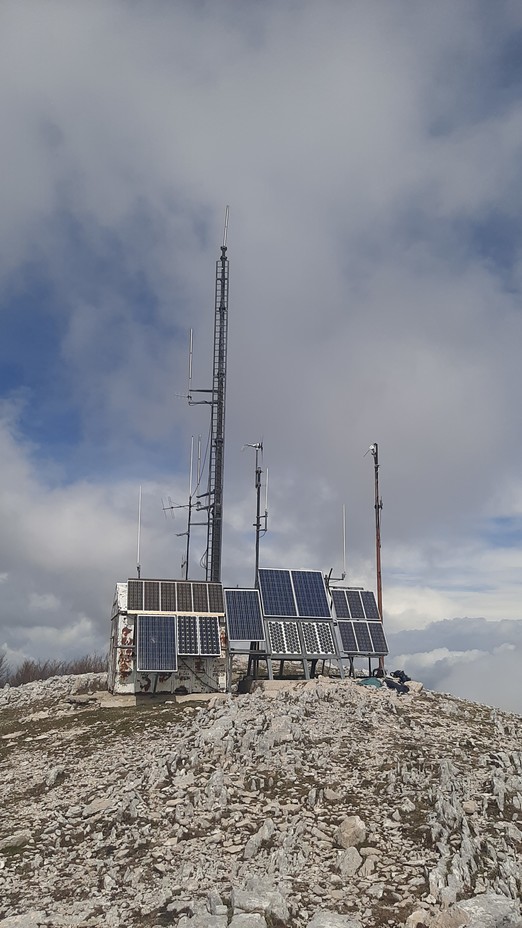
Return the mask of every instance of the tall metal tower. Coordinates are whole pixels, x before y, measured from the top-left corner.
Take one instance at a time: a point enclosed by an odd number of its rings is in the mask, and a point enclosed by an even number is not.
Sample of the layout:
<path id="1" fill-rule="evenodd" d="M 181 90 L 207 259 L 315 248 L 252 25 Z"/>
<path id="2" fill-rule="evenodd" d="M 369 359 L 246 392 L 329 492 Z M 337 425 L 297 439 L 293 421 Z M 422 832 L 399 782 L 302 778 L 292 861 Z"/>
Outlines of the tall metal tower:
<path id="1" fill-rule="evenodd" d="M 206 509 L 208 513 L 207 528 L 207 544 L 205 560 L 206 581 L 221 582 L 221 566 L 223 510 L 224 460 L 226 382 L 229 272 L 229 262 L 227 256 L 227 238 L 229 209 L 227 205 L 225 213 L 223 243 L 221 247 L 221 254 L 216 263 L 215 308 L 213 360 L 213 378 L 211 390 L 191 390 L 191 359 L 189 363 L 189 404 L 194 405 L 200 403 L 211 404 L 210 438 L 207 493 L 201 495 L 207 498 L 207 505 L 197 504 L 197 510 Z M 192 399 L 192 393 L 211 393 L 211 400 L 196 401 Z"/>
<path id="2" fill-rule="evenodd" d="M 209 458 L 209 477 L 208 490 L 210 507 L 207 536 L 207 555 L 206 574 L 207 580 L 219 582 L 221 578 L 224 466 L 226 377 L 227 355 L 229 268 L 227 255 L 228 206 L 225 212 L 224 234 L 221 254 L 216 263 L 214 343 L 211 422 L 211 440 Z"/>

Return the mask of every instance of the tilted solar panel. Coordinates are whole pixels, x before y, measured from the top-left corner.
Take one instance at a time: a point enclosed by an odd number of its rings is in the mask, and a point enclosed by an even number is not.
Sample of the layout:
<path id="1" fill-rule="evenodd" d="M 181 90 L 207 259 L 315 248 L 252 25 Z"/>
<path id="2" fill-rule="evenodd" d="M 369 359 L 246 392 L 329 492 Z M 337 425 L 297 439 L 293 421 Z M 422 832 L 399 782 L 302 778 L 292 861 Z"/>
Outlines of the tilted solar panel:
<path id="1" fill-rule="evenodd" d="M 254 641 L 262 641 L 265 636 L 262 618 L 259 590 L 246 590 L 232 589 L 225 591 L 225 599 L 228 634 L 230 640 L 235 641 L 243 640 Z"/>
<path id="2" fill-rule="evenodd" d="M 174 617 L 158 615 L 137 615 L 137 670 L 143 672 L 173 672 L 177 670 L 176 630 Z"/>
<path id="3" fill-rule="evenodd" d="M 388 655 L 388 648 L 384 631 L 381 624 L 373 622 L 368 625 L 369 632 L 372 640 L 373 650 L 374 653 L 380 655 Z"/>
<path id="4" fill-rule="evenodd" d="M 332 589 L 331 592 L 335 611 L 337 618 L 350 618 L 350 613 L 346 598 L 346 591 L 341 589 Z"/>
<path id="5" fill-rule="evenodd" d="M 347 590 L 347 598 L 350 611 L 350 615 L 352 619 L 364 619 L 365 616 L 359 591 L 357 590 Z"/>
<path id="6" fill-rule="evenodd" d="M 358 650 L 357 642 L 356 641 L 352 622 L 341 621 L 338 624 L 343 650 L 348 654 L 355 654 Z"/>
<path id="7" fill-rule="evenodd" d="M 267 626 L 269 643 L 272 653 L 277 655 L 286 654 L 300 655 L 302 650 L 300 642 L 296 622 L 287 622 L 267 621 Z"/>
<path id="8" fill-rule="evenodd" d="M 264 615 L 269 616 L 294 617 L 297 613 L 289 570 L 260 568 L 258 572 Z"/>
<path id="9" fill-rule="evenodd" d="M 329 623 L 317 623 L 316 629 L 319 641 L 320 653 L 332 655 L 337 653 L 336 651 L 333 639 L 332 629 Z"/>
<path id="10" fill-rule="evenodd" d="M 291 575 L 294 589 L 298 615 L 302 617 L 319 618 L 331 618 L 323 577 L 320 571 L 291 570 Z"/>
<path id="11" fill-rule="evenodd" d="M 306 654 L 319 654 L 319 648 L 316 628 L 314 623 L 305 622 L 301 624 L 301 628 L 303 636 L 304 648 Z"/>
<path id="12" fill-rule="evenodd" d="M 368 628 L 368 624 L 365 622 L 354 622 L 353 624 L 358 647 L 358 652 L 364 654 L 369 654 L 373 653 L 373 647 Z"/>
<path id="13" fill-rule="evenodd" d="M 370 621 L 380 621 L 380 616 L 373 592 L 369 591 L 361 591 L 361 597 L 365 613 L 366 619 Z"/>
<path id="14" fill-rule="evenodd" d="M 331 629 L 329 623 L 319 622 L 316 623 L 302 622 L 301 627 L 305 649 L 305 653 L 309 655 L 335 655 L 336 653 Z"/>

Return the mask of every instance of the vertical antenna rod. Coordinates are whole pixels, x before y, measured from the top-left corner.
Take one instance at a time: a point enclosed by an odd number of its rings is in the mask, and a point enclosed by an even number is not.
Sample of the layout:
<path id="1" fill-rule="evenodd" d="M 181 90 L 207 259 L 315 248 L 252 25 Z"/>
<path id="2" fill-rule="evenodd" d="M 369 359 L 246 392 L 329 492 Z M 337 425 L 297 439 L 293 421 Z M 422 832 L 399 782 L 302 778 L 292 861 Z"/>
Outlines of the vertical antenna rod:
<path id="1" fill-rule="evenodd" d="M 251 448 L 255 449 L 255 478 L 256 500 L 256 520 L 253 525 L 255 529 L 255 572 L 254 587 L 258 588 L 259 553 L 260 555 L 260 539 L 268 530 L 267 524 L 268 520 L 268 468 L 266 472 L 265 505 L 265 512 L 263 516 L 261 514 L 261 499 L 262 477 L 262 470 L 260 462 L 260 454 L 263 455 L 263 442 L 245 444 L 242 449 Z"/>
<path id="2" fill-rule="evenodd" d="M 140 579 L 141 566 L 140 561 L 140 546 L 141 524 L 141 517 L 142 495 L 142 488 L 141 484 L 139 488 L 138 511 L 138 517 L 137 540 L 137 578 Z"/>
<path id="3" fill-rule="evenodd" d="M 211 440 L 209 458 L 209 477 L 208 490 L 209 512 L 207 535 L 206 579 L 218 583 L 221 579 L 221 569 L 223 510 L 224 460 L 226 381 L 227 349 L 229 264 L 226 254 L 229 210 L 227 205 L 225 212 L 223 243 L 221 247 L 221 255 L 216 264 L 214 346 L 212 395 L 211 412 Z"/>

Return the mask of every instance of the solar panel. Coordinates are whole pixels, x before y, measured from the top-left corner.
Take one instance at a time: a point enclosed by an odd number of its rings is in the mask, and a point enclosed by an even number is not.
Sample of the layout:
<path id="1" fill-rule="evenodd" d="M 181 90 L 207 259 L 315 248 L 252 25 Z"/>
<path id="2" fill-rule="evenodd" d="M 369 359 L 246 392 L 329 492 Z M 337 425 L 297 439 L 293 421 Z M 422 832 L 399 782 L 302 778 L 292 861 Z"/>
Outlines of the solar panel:
<path id="1" fill-rule="evenodd" d="M 199 655 L 197 627 L 197 616 L 177 616 L 178 642 L 178 653 L 181 655 Z"/>
<path id="2" fill-rule="evenodd" d="M 374 654 L 384 655 L 388 654 L 388 648 L 382 624 L 373 622 L 368 625 L 373 647 Z"/>
<path id="3" fill-rule="evenodd" d="M 346 590 L 351 619 L 364 619 L 365 617 L 359 591 L 355 590 Z"/>
<path id="4" fill-rule="evenodd" d="M 208 606 L 207 583 L 197 582 L 192 583 L 193 603 L 193 607 L 195 612 L 208 612 L 209 610 Z"/>
<path id="5" fill-rule="evenodd" d="M 301 626 L 306 654 L 320 654 L 322 655 L 335 654 L 335 648 L 331 630 L 329 624 L 321 622 L 313 623 L 307 622 L 303 622 Z"/>
<path id="6" fill-rule="evenodd" d="M 358 652 L 364 654 L 369 654 L 373 653 L 373 647 L 368 629 L 368 626 L 366 622 L 354 622 L 353 624 L 358 646 Z"/>
<path id="7" fill-rule="evenodd" d="M 192 584 L 189 582 L 177 582 L 177 607 L 179 611 L 188 612 L 192 612 L 193 608 L 192 601 Z"/>
<path id="8" fill-rule="evenodd" d="M 200 654 L 205 656 L 219 656 L 221 652 L 219 629 L 219 621 L 217 616 L 210 616 L 208 617 L 199 617 L 200 647 Z"/>
<path id="9" fill-rule="evenodd" d="M 339 618 L 350 618 L 350 614 L 346 598 L 346 591 L 341 589 L 333 589 L 331 592 L 336 615 Z"/>
<path id="10" fill-rule="evenodd" d="M 137 619 L 137 670 L 145 672 L 172 672 L 177 670 L 176 631 L 174 618 L 170 616 L 152 615 L 139 615 Z"/>
<path id="11" fill-rule="evenodd" d="M 222 614 L 224 613 L 223 594 L 222 584 L 213 582 L 208 584 L 209 611 L 212 612 Z"/>
<path id="12" fill-rule="evenodd" d="M 284 622 L 268 621 L 267 625 L 269 642 L 272 653 L 277 654 L 301 654 L 301 646 L 297 629 L 297 623 L 293 622 Z"/>
<path id="13" fill-rule="evenodd" d="M 323 577 L 321 571 L 303 570 L 299 571 L 293 570 L 291 574 L 297 606 L 297 612 L 300 617 L 331 618 Z M 288 613 L 278 613 L 282 615 Z"/>
<path id="14" fill-rule="evenodd" d="M 354 654 L 358 652 L 358 648 L 355 636 L 352 622 L 343 622 L 338 622 L 338 626 L 341 638 L 342 646 L 344 651 L 349 654 Z"/>
<path id="15" fill-rule="evenodd" d="M 260 588 L 263 605 L 264 616 L 296 616 L 297 614 L 289 570 L 260 568 L 258 572 Z"/>
<path id="16" fill-rule="evenodd" d="M 288 649 L 288 653 L 301 653 L 301 646 L 298 631 L 298 625 L 294 622 L 283 623 L 283 627 Z"/>
<path id="17" fill-rule="evenodd" d="M 318 644 L 317 631 L 314 623 L 310 623 L 304 622 L 301 626 L 303 637 L 305 653 L 310 654 L 316 654 L 320 653 Z"/>
<path id="18" fill-rule="evenodd" d="M 143 609 L 147 610 L 156 611 L 160 611 L 159 598 L 159 582 L 154 580 L 144 580 L 144 600 Z"/>
<path id="19" fill-rule="evenodd" d="M 265 635 L 263 624 L 259 594 L 259 590 L 243 590 L 234 589 L 225 591 L 225 598 L 228 632 L 229 639 L 233 641 L 241 640 L 260 641 L 264 639 Z"/>
<path id="20" fill-rule="evenodd" d="M 335 654 L 336 652 L 331 628 L 329 623 L 317 623 L 316 629 L 319 641 L 320 653 L 325 654 Z"/>
<path id="21" fill-rule="evenodd" d="M 366 618 L 370 621 L 380 621 L 380 616 L 373 592 L 369 591 L 361 591 L 361 596 Z"/>
<path id="22" fill-rule="evenodd" d="M 141 580 L 129 579 L 127 586 L 127 609 L 133 611 L 139 610 L 143 609 L 143 583 Z"/>
<path id="23" fill-rule="evenodd" d="M 175 581 L 161 581 L 161 611 L 175 612 L 177 607 L 176 592 L 176 585 Z"/>

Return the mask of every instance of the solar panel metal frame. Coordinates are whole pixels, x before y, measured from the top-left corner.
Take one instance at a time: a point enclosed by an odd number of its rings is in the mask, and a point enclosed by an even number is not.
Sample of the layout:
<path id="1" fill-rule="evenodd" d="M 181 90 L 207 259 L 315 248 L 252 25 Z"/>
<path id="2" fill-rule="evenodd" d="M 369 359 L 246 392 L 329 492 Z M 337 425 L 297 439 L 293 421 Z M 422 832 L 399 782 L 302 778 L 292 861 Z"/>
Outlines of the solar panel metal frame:
<path id="1" fill-rule="evenodd" d="M 137 619 L 136 656 L 136 670 L 141 673 L 172 673 L 178 670 L 177 631 L 175 617 L 168 615 L 157 615 L 138 614 Z M 155 642 L 153 636 L 160 638 L 162 632 L 168 632 L 163 641 Z M 150 653 L 151 638 L 154 645 L 158 644 L 154 654 Z M 149 645 L 149 661 L 144 655 Z M 164 651 L 161 655 L 162 646 Z"/>
<path id="2" fill-rule="evenodd" d="M 259 590 L 255 589 L 232 589 L 224 591 L 225 603 L 225 609 L 227 624 L 229 641 L 255 641 L 259 642 L 265 640 L 265 632 Z"/>

